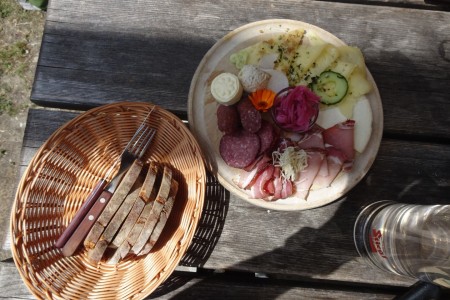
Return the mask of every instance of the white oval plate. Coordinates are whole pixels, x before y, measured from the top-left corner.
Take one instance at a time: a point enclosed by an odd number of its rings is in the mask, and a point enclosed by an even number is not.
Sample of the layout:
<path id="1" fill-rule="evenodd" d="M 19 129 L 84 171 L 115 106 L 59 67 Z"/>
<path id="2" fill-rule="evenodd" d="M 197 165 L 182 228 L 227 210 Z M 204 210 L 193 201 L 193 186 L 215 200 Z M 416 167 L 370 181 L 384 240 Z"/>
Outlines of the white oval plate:
<path id="1" fill-rule="evenodd" d="M 272 19 L 251 23 L 236 29 L 223 37 L 209 50 L 200 63 L 195 73 L 191 83 L 188 102 L 188 115 L 190 127 L 202 148 L 204 153 L 207 166 L 225 188 L 241 198 L 253 204 L 267 209 L 280 210 L 302 210 L 320 207 L 340 198 L 355 186 L 365 175 L 373 164 L 381 142 L 383 127 L 383 115 L 381 99 L 376 85 L 369 71 L 367 70 L 368 79 L 373 85 L 373 90 L 366 96 L 369 100 L 372 109 L 373 119 L 371 137 L 363 153 L 356 156 L 352 171 L 348 173 L 341 173 L 334 181 L 330 187 L 316 190 L 311 190 L 307 201 L 293 197 L 286 199 L 270 202 L 260 199 L 250 199 L 246 192 L 235 185 L 232 180 L 240 170 L 227 166 L 219 154 L 219 144 L 222 133 L 218 130 L 216 113 L 218 104 L 212 97 L 209 90 L 211 80 L 218 74 L 222 72 L 229 72 L 237 74 L 238 70 L 229 62 L 229 57 L 232 53 L 263 40 L 268 40 L 271 36 L 297 29 L 304 29 L 315 33 L 326 42 L 340 47 L 346 44 L 330 33 L 316 26 L 299 21 L 282 19 Z"/>

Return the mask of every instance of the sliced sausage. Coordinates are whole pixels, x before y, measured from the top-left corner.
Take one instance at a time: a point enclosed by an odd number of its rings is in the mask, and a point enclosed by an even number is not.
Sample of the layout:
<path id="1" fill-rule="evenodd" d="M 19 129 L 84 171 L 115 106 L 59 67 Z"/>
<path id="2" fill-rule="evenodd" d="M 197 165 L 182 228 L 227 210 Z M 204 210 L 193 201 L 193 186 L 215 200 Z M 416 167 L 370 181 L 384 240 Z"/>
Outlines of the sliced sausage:
<path id="1" fill-rule="evenodd" d="M 276 133 L 275 129 L 271 123 L 263 119 L 262 124 L 260 129 L 257 133 L 260 139 L 260 154 L 264 153 L 272 148 L 276 139 Z"/>
<path id="2" fill-rule="evenodd" d="M 244 130 L 240 130 L 230 134 L 226 134 L 221 138 L 220 143 L 219 150 L 222 157 L 226 164 L 232 167 L 239 168 L 243 168 L 251 164 L 256 158 L 259 152 L 260 148 L 260 140 L 257 134 L 251 133 Z"/>
<path id="3" fill-rule="evenodd" d="M 252 133 L 256 133 L 261 127 L 262 120 L 261 113 L 256 109 L 248 98 L 243 98 L 237 105 L 237 107 L 241 123 L 243 128 L 248 131 Z"/>
<path id="4" fill-rule="evenodd" d="M 227 133 L 231 133 L 237 130 L 240 126 L 240 120 L 236 105 L 225 106 L 227 105 L 219 105 L 218 109 L 217 110 L 217 115 L 218 129 L 222 132 Z"/>

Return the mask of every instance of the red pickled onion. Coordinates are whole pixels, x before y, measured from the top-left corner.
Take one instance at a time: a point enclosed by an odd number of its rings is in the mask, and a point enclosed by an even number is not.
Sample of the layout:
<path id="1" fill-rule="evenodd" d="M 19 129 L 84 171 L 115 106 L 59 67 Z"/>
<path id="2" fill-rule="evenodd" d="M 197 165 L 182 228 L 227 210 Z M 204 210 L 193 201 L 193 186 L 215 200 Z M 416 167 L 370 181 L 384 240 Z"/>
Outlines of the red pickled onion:
<path id="1" fill-rule="evenodd" d="M 318 113 L 318 104 L 321 98 L 315 94 L 305 86 L 297 86 L 288 92 L 288 93 L 277 98 L 273 107 L 273 115 L 277 124 L 284 129 L 297 132 L 307 131 L 315 120 Z"/>

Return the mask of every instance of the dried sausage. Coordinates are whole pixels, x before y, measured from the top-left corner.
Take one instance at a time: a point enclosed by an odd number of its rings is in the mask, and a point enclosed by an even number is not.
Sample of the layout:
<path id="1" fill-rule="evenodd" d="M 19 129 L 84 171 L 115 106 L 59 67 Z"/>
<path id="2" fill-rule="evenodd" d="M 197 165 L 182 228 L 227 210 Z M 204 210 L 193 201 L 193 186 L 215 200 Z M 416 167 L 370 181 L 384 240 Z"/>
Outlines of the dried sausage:
<path id="1" fill-rule="evenodd" d="M 218 129 L 222 132 L 227 133 L 231 133 L 237 130 L 240 126 L 240 121 L 238 112 L 236 106 L 232 105 L 228 106 L 224 105 L 219 105 L 218 109 L 217 110 L 217 115 Z"/>
<path id="2" fill-rule="evenodd" d="M 244 130 L 240 130 L 230 134 L 226 134 L 221 138 L 220 143 L 219 150 L 222 157 L 226 164 L 232 167 L 239 168 L 243 168 L 251 164 L 256 158 L 259 152 L 260 148 L 260 140 L 257 134 L 251 133 Z"/>
<path id="3" fill-rule="evenodd" d="M 262 119 L 260 112 L 256 109 L 248 98 L 244 98 L 237 104 L 237 108 L 239 113 L 240 120 L 243 128 L 248 131 L 252 133 L 256 133 L 261 127 Z"/>
<path id="4" fill-rule="evenodd" d="M 263 119 L 262 124 L 260 129 L 257 133 L 260 139 L 260 154 L 264 153 L 267 151 L 271 150 L 272 147 L 276 138 L 276 133 L 273 125 L 269 122 Z"/>

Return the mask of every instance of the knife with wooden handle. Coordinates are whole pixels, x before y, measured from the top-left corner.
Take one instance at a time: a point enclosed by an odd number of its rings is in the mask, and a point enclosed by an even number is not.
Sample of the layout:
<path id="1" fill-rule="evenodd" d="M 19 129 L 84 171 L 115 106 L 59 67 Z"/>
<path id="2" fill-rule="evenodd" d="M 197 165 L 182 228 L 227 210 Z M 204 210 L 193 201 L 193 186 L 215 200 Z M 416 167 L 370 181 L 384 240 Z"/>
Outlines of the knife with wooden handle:
<path id="1" fill-rule="evenodd" d="M 103 179 L 100 180 L 94 187 L 79 210 L 77 212 L 74 217 L 58 239 L 55 244 L 55 247 L 60 249 L 66 244 L 68 240 L 74 232 L 88 212 L 94 204 L 96 200 L 97 200 L 107 184 L 108 183 L 107 178 L 109 178 L 114 170 L 117 164 L 121 161 L 121 157 L 118 157 L 109 169 Z"/>
<path id="2" fill-rule="evenodd" d="M 58 239 L 55 244 L 55 248 L 62 248 L 76 229 L 95 202 L 96 198 L 97 200 L 104 189 L 107 183 L 107 182 L 104 178 L 98 182 L 94 188 L 88 196 L 86 200 L 76 214 L 62 234 Z"/>
<path id="3" fill-rule="evenodd" d="M 130 152 L 131 148 L 135 147 L 139 140 L 143 138 L 147 138 L 147 142 L 136 149 L 142 150 L 141 151 L 140 155 L 143 155 L 154 135 L 154 131 L 149 131 L 144 125 L 156 106 L 153 106 L 146 116 L 137 130 L 119 157 L 114 162 L 112 166 L 111 166 L 103 179 L 99 181 L 91 192 L 82 206 L 76 214 L 62 234 L 55 243 L 55 248 L 63 248 L 64 246 L 74 233 L 77 228 L 85 217 L 88 212 L 93 206 L 95 201 L 97 200 L 104 189 L 108 190 L 109 189 L 112 194 L 125 173 L 131 165 L 134 160 L 140 158 L 138 153 Z M 107 180 L 115 169 L 118 163 L 120 166 L 117 174 L 106 187 Z M 106 195 L 105 199 L 109 200 Z"/>
<path id="4" fill-rule="evenodd" d="M 89 232 L 97 219 L 112 196 L 111 192 L 104 190 L 84 217 L 79 224 L 62 248 L 62 252 L 64 256 L 71 256 L 78 248 L 83 242 L 86 236 Z"/>
<path id="5" fill-rule="evenodd" d="M 82 243 L 113 196 L 117 188 L 118 191 L 124 189 L 126 190 L 124 198 L 139 174 L 142 163 L 135 163 L 139 161 L 134 161 L 130 169 L 130 165 L 126 164 L 122 164 L 121 169 L 111 182 L 107 185 L 90 209 L 83 218 L 78 226 L 62 248 L 62 252 L 64 256 L 71 256 L 78 248 Z M 134 165 L 139 165 L 138 171 L 133 168 Z M 127 172 L 132 173 L 132 176 L 125 176 Z M 124 181 L 121 180 L 125 175 Z"/>

